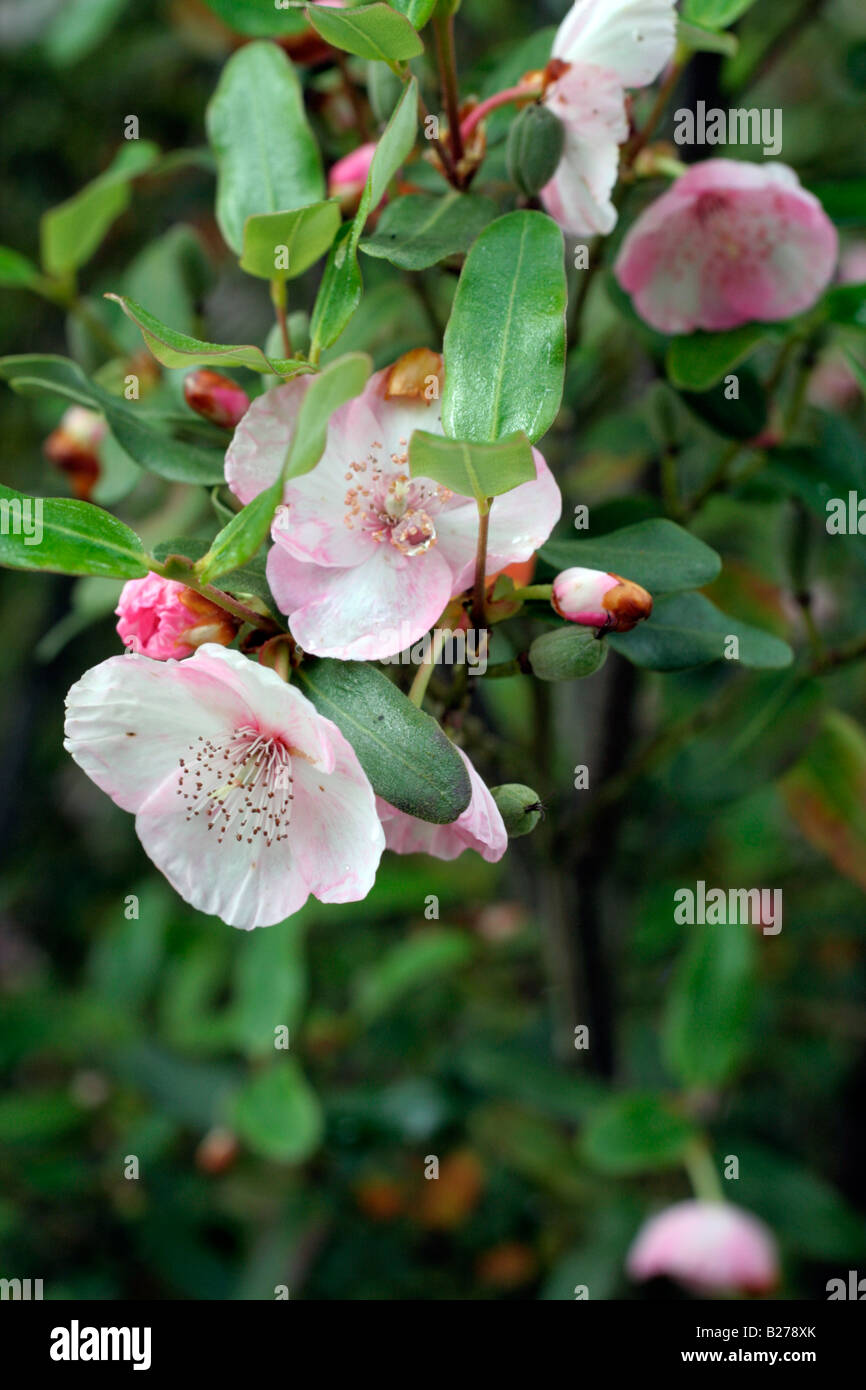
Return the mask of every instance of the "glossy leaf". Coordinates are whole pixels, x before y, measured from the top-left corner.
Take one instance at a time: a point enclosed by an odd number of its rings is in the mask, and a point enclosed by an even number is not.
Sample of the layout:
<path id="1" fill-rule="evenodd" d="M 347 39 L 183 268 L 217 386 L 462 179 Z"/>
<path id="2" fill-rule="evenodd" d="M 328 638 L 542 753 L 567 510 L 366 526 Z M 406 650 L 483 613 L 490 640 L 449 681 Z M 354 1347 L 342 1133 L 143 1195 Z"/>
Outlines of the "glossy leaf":
<path id="1" fill-rule="evenodd" d="M 41 260 L 47 274 L 61 277 L 73 272 L 87 261 L 100 244 L 111 225 L 129 204 L 131 181 L 153 165 L 159 154 L 157 146 L 148 141 L 125 141 L 108 169 L 65 202 L 43 214 L 40 226 Z"/>
<path id="2" fill-rule="evenodd" d="M 207 110 L 206 123 L 209 140 L 216 156 L 218 167 L 216 217 L 226 242 L 239 256 L 243 250 L 244 223 L 251 216 L 294 209 L 316 203 L 324 197 L 325 187 L 320 155 L 306 118 L 301 87 L 292 64 L 276 44 L 259 42 L 245 45 L 228 60 Z"/>
<path id="3" fill-rule="evenodd" d="M 127 579 L 145 576 L 148 571 L 142 542 L 132 530 L 109 513 L 88 502 L 62 498 L 32 498 L 0 484 L 0 564 L 13 568 L 48 571 L 73 575 L 93 575 Z"/>
<path id="4" fill-rule="evenodd" d="M 655 597 L 674 592 L 702 587 L 716 579 L 721 569 L 721 560 L 717 553 L 703 542 L 667 519 L 650 519 L 597 538 L 552 540 L 542 547 L 540 554 L 547 563 L 559 570 L 575 567 L 582 567 L 615 573 L 642 585 Z"/>
<path id="5" fill-rule="evenodd" d="M 687 21 L 713 29 L 722 29 L 734 23 L 751 8 L 756 0 L 685 0 L 682 13 Z"/>
<path id="6" fill-rule="evenodd" d="M 779 669 L 790 666 L 794 655 L 788 644 L 775 636 L 724 614 L 705 596 L 695 593 L 669 595 L 656 603 L 651 617 L 632 632 L 607 638 L 613 648 L 638 666 L 659 671 L 673 671 L 686 669 L 725 659 L 730 637 L 737 638 L 739 645 L 739 658 L 726 657 L 730 664 L 760 669 Z"/>
<path id="7" fill-rule="evenodd" d="M 494 442 L 521 430 L 535 443 L 553 423 L 560 405 L 564 378 L 566 290 L 562 233 L 550 218 L 538 212 L 508 213 L 488 226 L 473 244 L 462 271 L 444 341 L 445 379 L 442 404 L 444 428 L 449 437 L 476 442 Z"/>
<path id="8" fill-rule="evenodd" d="M 773 326 L 758 324 L 748 324 L 743 327 L 720 333 L 697 333 L 675 337 L 671 340 L 667 356 L 667 370 L 669 378 L 674 385 L 687 391 L 703 392 L 708 390 L 729 374 L 763 341 L 774 334 Z"/>
<path id="9" fill-rule="evenodd" d="M 406 16 L 417 30 L 421 30 L 430 20 L 436 8 L 438 0 L 392 0 L 393 8 L 399 11 Z"/>
<path id="10" fill-rule="evenodd" d="M 299 685 L 321 714 L 333 721 L 352 745 L 376 793 L 391 804 L 426 821 L 439 824 L 452 823 L 467 807 L 471 796 L 468 774 L 454 747 L 433 719 L 411 703 L 386 676 L 368 664 L 325 659 L 303 665 L 296 674 Z"/>
<path id="11" fill-rule="evenodd" d="M 361 240 L 360 249 L 368 255 L 386 260 L 402 269 L 417 270 L 427 268 L 453 255 L 467 252 L 478 235 L 496 216 L 497 210 L 494 201 L 484 197 L 452 191 L 441 197 L 427 194 L 410 194 L 389 202 L 382 211 L 374 234 Z"/>
<path id="12" fill-rule="evenodd" d="M 306 363 L 290 359 L 270 359 L 256 345 L 227 345 L 204 342 L 170 328 L 135 301 L 116 294 L 106 294 L 106 298 L 118 304 L 129 319 L 139 327 L 146 346 L 161 363 L 170 368 L 189 368 L 195 366 L 243 367 L 261 373 L 290 377 L 308 370 Z"/>
<path id="13" fill-rule="evenodd" d="M 461 496 L 472 497 L 486 510 L 487 499 L 503 494 L 536 477 L 536 470 L 531 446 L 525 434 L 518 433 L 493 444 L 473 444 L 449 439 L 421 430 L 414 430 L 410 440 L 409 455 L 411 476 L 431 478 Z"/>
<path id="14" fill-rule="evenodd" d="M 244 226 L 241 268 L 252 275 L 269 280 L 288 280 L 299 276 L 329 250 L 341 222 L 339 207 L 337 201 L 324 201 L 286 212 L 267 213 L 248 218 Z M 283 259 L 283 247 L 288 268 L 277 268 L 276 262 Z"/>
<path id="15" fill-rule="evenodd" d="M 424 50 L 414 27 L 404 15 L 385 3 L 373 3 L 348 10 L 336 9 L 314 5 L 307 7 L 306 13 L 311 24 L 326 42 L 338 49 L 360 57 L 393 63 L 419 56 Z"/>

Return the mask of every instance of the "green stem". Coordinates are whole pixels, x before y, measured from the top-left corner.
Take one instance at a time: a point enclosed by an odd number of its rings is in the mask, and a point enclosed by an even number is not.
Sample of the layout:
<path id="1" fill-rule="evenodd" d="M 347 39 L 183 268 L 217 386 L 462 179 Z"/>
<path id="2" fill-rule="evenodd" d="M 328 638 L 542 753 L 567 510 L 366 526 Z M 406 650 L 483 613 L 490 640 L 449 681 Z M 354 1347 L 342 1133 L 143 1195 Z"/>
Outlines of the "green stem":
<path id="1" fill-rule="evenodd" d="M 552 597 L 553 589 L 553 585 L 533 585 L 521 588 L 516 588 L 509 598 L 519 601 L 535 600 L 550 601 Z"/>
<path id="2" fill-rule="evenodd" d="M 476 627 L 482 630 L 487 627 L 486 610 L 486 564 L 489 529 L 490 511 L 493 499 L 489 498 L 484 502 L 478 501 L 479 525 L 475 569 L 472 614 Z"/>
<path id="3" fill-rule="evenodd" d="M 683 1161 L 696 1197 L 700 1200 L 719 1203 L 726 1200 L 724 1192 L 709 1148 L 704 1140 L 697 1140 L 686 1151 Z"/>
<path id="4" fill-rule="evenodd" d="M 287 359 L 292 356 L 292 346 L 289 332 L 287 314 L 287 290 L 286 281 L 281 279 L 274 279 L 271 283 L 271 297 L 274 305 L 276 318 L 280 331 L 283 346 L 284 354 Z"/>
<path id="5" fill-rule="evenodd" d="M 423 704 L 429 682 L 441 655 L 445 642 L 450 638 L 450 630 L 444 628 L 435 630 L 429 656 L 419 668 L 413 680 L 408 697 L 413 704 L 420 708 Z"/>
<path id="6" fill-rule="evenodd" d="M 285 630 L 272 618 L 259 612 L 209 584 L 200 582 L 193 573 L 192 562 L 185 557 L 172 557 L 163 563 L 148 555 L 144 560 L 151 571 L 163 577 L 173 579 L 199 594 L 241 621 L 250 624 L 257 629 L 282 634 Z"/>

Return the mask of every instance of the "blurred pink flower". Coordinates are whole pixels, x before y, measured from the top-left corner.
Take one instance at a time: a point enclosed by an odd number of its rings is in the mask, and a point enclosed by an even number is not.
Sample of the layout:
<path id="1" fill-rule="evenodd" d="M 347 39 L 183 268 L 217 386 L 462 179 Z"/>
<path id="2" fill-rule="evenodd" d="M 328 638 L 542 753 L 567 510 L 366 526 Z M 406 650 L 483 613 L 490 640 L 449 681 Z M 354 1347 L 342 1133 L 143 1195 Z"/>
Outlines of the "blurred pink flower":
<path id="1" fill-rule="evenodd" d="M 385 842 L 372 789 L 352 749 L 334 724 L 317 713 L 310 701 L 271 670 L 225 648 L 207 644 L 187 661 L 165 663 L 134 655 L 113 657 L 87 672 L 68 692 L 65 747 L 81 768 L 117 805 L 136 815 L 136 831 L 147 854 L 181 896 L 199 910 L 244 929 L 275 924 L 302 907 L 310 894 L 327 903 L 362 900 L 371 889 Z"/>
<path id="2" fill-rule="evenodd" d="M 838 235 L 818 200 L 801 186 L 795 172 L 781 163 L 753 164 L 714 158 L 693 166 L 641 215 L 624 240 L 614 268 L 620 285 L 632 295 L 638 314 L 663 333 L 688 333 L 697 329 L 720 332 L 753 321 L 783 321 L 813 306 L 832 278 L 838 254 Z"/>
<path id="3" fill-rule="evenodd" d="M 552 604 L 556 611 L 563 617 L 574 623 L 619 632 L 629 631 L 652 613 L 653 601 L 648 592 L 640 586 L 615 574 L 579 567 L 575 567 L 559 573 L 552 586 Z"/>
<path id="4" fill-rule="evenodd" d="M 425 478 L 409 478 L 408 440 L 416 428 L 442 434 L 440 403 L 400 384 L 398 396 L 390 388 L 391 379 L 402 381 L 401 367 L 412 355 L 372 377 L 362 395 L 341 408 L 331 417 L 325 454 L 313 471 L 288 483 L 272 529 L 274 543 L 267 562 L 269 584 L 297 642 L 311 654 L 369 661 L 393 655 L 423 637 L 451 601 L 472 583 L 478 525 L 477 504 Z M 245 504 L 277 478 L 309 379 L 300 377 L 257 398 L 236 431 L 226 457 L 226 478 L 231 489 Z M 561 513 L 560 492 L 541 454 L 535 449 L 536 478 L 493 500 L 487 561 L 490 572 L 529 558 L 549 536 Z"/>
<path id="5" fill-rule="evenodd" d="M 618 216 L 610 198 L 618 176 L 619 146 L 627 139 L 629 126 L 626 109 L 626 89 L 646 86 L 656 78 L 675 51 L 676 0 L 577 0 L 558 30 L 553 47 L 553 72 L 563 69 L 547 90 L 543 101 L 565 125 L 565 144 L 562 159 L 551 181 L 542 190 L 541 198 L 548 212 L 567 232 L 577 235 L 608 234 L 614 227 Z"/>
<path id="6" fill-rule="evenodd" d="M 158 660 L 181 659 L 206 642 L 230 643 L 236 634 L 237 626 L 225 611 L 180 583 L 152 574 L 125 583 L 115 611 L 119 618 L 117 630 L 124 643 L 134 651 Z"/>
<path id="7" fill-rule="evenodd" d="M 346 208 L 357 206 L 361 197 L 377 147 L 377 142 L 368 142 L 337 161 L 332 167 L 328 176 L 328 196 L 339 198 L 342 205 Z"/>
<path id="8" fill-rule="evenodd" d="M 732 1290 L 756 1294 L 770 1291 L 778 1283 L 778 1258 L 775 1242 L 769 1229 L 751 1214 L 726 1202 L 687 1200 L 666 1209 L 650 1219 L 639 1232 L 627 1256 L 627 1271 L 633 1279 L 644 1280 L 664 1275 L 700 1292 L 708 1293 Z"/>
<path id="9" fill-rule="evenodd" d="M 507 850 L 508 839 L 503 819 L 487 787 L 464 752 L 458 748 L 458 752 L 468 771 L 472 793 L 469 805 L 453 824 L 439 825 L 428 823 L 399 810 L 380 798 L 376 799 L 377 809 L 384 827 L 386 847 L 399 854 L 425 853 L 444 860 L 454 860 L 467 849 L 476 850 L 487 862 L 497 862 Z"/>

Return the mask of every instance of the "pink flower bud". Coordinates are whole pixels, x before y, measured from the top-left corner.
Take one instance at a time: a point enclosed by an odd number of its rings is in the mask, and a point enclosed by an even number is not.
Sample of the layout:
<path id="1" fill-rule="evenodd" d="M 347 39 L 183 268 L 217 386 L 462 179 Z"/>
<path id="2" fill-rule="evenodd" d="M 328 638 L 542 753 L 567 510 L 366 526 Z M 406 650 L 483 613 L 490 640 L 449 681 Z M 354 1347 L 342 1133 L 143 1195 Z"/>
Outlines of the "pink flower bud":
<path id="1" fill-rule="evenodd" d="M 89 500 L 100 473 L 100 446 L 106 432 L 105 421 L 98 413 L 79 406 L 71 406 L 64 414 L 58 426 L 45 440 L 43 450 L 46 458 L 64 472 L 76 497 L 82 500 Z"/>
<path id="2" fill-rule="evenodd" d="M 553 583 L 552 604 L 558 613 L 571 622 L 608 631 L 628 632 L 652 613 L 653 601 L 651 595 L 640 586 L 615 574 L 578 567 L 560 573 Z"/>
<path id="3" fill-rule="evenodd" d="M 208 369 L 200 369 L 187 375 L 184 380 L 183 388 L 185 400 L 192 410 L 218 426 L 233 430 L 246 412 L 250 403 L 247 393 L 233 381 Z"/>
<path id="4" fill-rule="evenodd" d="M 376 149 L 376 142 L 367 142 L 336 162 L 331 168 L 328 179 L 328 188 L 329 196 L 338 198 L 344 211 L 351 211 L 358 206 L 369 172 Z"/>
<path id="5" fill-rule="evenodd" d="M 768 1292 L 777 1285 L 779 1274 L 776 1244 L 770 1230 L 753 1215 L 727 1202 L 687 1200 L 666 1209 L 646 1222 L 639 1232 L 628 1254 L 626 1264 L 629 1275 L 637 1281 L 665 1275 L 703 1294 L 731 1290 L 755 1294 Z"/>
<path id="6" fill-rule="evenodd" d="M 143 578 L 127 582 L 122 590 L 116 612 L 119 618 L 117 630 L 124 643 L 136 652 L 158 660 L 178 660 L 188 656 L 199 646 L 207 642 L 229 645 L 236 633 L 237 624 L 228 613 L 183 584 L 151 573 Z"/>

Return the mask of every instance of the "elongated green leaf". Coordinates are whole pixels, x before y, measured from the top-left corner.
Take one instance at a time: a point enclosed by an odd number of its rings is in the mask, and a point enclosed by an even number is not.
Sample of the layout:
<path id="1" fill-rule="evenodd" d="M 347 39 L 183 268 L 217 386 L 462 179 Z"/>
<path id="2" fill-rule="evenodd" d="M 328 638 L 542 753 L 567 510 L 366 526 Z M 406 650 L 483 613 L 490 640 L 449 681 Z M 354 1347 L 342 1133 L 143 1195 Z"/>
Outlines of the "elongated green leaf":
<path id="1" fill-rule="evenodd" d="M 43 280 L 38 268 L 25 256 L 9 247 L 0 246 L 0 288 L 36 288 Z"/>
<path id="2" fill-rule="evenodd" d="M 259 494 L 228 522 L 215 538 L 208 551 L 196 564 L 196 571 L 202 581 L 208 582 L 243 565 L 254 556 L 267 537 L 275 511 L 281 500 L 283 485 L 282 478 Z"/>
<path id="3" fill-rule="evenodd" d="M 739 328 L 715 334 L 701 332 L 672 338 L 667 353 L 667 372 L 672 383 L 682 389 L 695 392 L 707 391 L 733 370 L 764 340 L 774 335 L 776 331 L 772 325 L 749 324 Z"/>
<path id="4" fill-rule="evenodd" d="M 683 16 L 687 21 L 710 28 L 721 29 L 736 22 L 755 2 L 755 0 L 685 0 L 683 7 Z"/>
<path id="5" fill-rule="evenodd" d="M 716 579 L 721 569 L 721 559 L 715 551 L 680 527 L 665 519 L 650 519 L 594 539 L 556 539 L 548 542 L 540 552 L 544 561 L 560 570 L 576 566 L 616 573 L 643 586 L 655 596 L 702 587 Z"/>
<path id="6" fill-rule="evenodd" d="M 170 328 L 135 301 L 120 295 L 111 293 L 104 296 L 120 306 L 126 316 L 140 328 L 146 346 L 161 363 L 170 368 L 186 368 L 198 365 L 213 365 L 227 367 L 242 367 L 265 374 L 271 374 L 289 377 L 307 370 L 306 364 L 290 359 L 270 359 L 256 345 L 228 345 L 207 343 Z"/>
<path id="7" fill-rule="evenodd" d="M 374 234 L 360 241 L 360 249 L 368 255 L 387 260 L 400 268 L 418 270 L 431 266 L 454 254 L 467 252 L 479 233 L 497 216 L 496 204 L 489 198 L 452 191 L 442 197 L 425 194 L 410 194 L 388 203 L 381 214 Z"/>
<path id="8" fill-rule="evenodd" d="M 255 38 L 279 37 L 296 35 L 308 30 L 308 22 L 302 8 L 279 8 L 274 0 L 203 0 L 206 5 L 236 33 Z"/>
<path id="9" fill-rule="evenodd" d="M 42 355 L 20 355 L 0 359 L 0 377 L 7 379 L 15 390 L 24 394 L 49 392 L 102 413 L 113 436 L 130 457 L 143 468 L 174 481 L 209 484 L 222 481 L 224 474 L 223 450 L 208 449 L 176 439 L 162 427 L 161 417 L 150 415 L 141 403 L 113 396 L 89 380 L 75 363 L 61 357 Z"/>
<path id="10" fill-rule="evenodd" d="M 306 12 L 310 22 L 319 34 L 333 47 L 363 58 L 380 60 L 392 63 L 416 57 L 424 51 L 415 29 L 406 17 L 385 3 L 373 3 L 348 10 L 336 9 L 316 5 L 308 6 Z"/>
<path id="11" fill-rule="evenodd" d="M 247 217 L 299 208 L 322 200 L 325 190 L 321 159 L 306 118 L 300 84 L 290 61 L 277 45 L 263 42 L 247 44 L 235 53 L 225 67 L 206 113 L 207 133 L 218 162 L 216 216 L 225 241 L 238 255 L 242 254 L 244 225 Z"/>
<path id="12" fill-rule="evenodd" d="M 739 46 L 737 37 L 733 34 L 713 29 L 694 23 L 681 20 L 677 22 L 676 33 L 678 43 L 691 52 L 712 52 L 731 56 L 737 53 Z"/>
<path id="13" fill-rule="evenodd" d="M 597 639 L 593 630 L 577 626 L 569 626 L 543 635 L 532 642 L 529 652 L 529 660 L 536 678 L 546 681 L 555 681 L 588 677 L 596 672 L 606 660 L 608 648 L 605 641 Z"/>
<path id="14" fill-rule="evenodd" d="M 392 0 L 393 7 L 405 15 L 417 30 L 421 30 L 430 20 L 436 8 L 438 0 Z"/>
<path id="15" fill-rule="evenodd" d="M 288 280 L 299 276 L 329 250 L 341 222 L 339 207 L 337 201 L 324 201 L 291 211 L 262 214 L 248 218 L 244 226 L 241 268 L 255 276 L 269 280 Z"/>
<path id="16" fill-rule="evenodd" d="M 65 4 L 53 20 L 44 40 L 44 48 L 47 56 L 57 67 L 65 67 L 76 63 L 98 45 L 113 27 L 129 0 L 66 0 Z"/>
<path id="17" fill-rule="evenodd" d="M 417 429 L 411 436 L 409 454 L 411 476 L 431 478 L 460 495 L 473 497 L 486 510 L 487 499 L 503 494 L 536 477 L 532 448 L 525 434 L 519 432 L 494 444 L 473 444 L 449 439 Z"/>
<path id="18" fill-rule="evenodd" d="M 322 715 L 332 720 L 352 745 L 376 793 L 395 807 L 428 822 L 439 824 L 452 823 L 468 806 L 471 793 L 468 774 L 457 752 L 434 720 L 417 708 L 381 672 L 364 663 L 324 659 L 302 665 L 297 674 L 298 683 Z"/>
<path id="19" fill-rule="evenodd" d="M 70 199 L 45 213 L 40 224 L 41 256 L 43 267 L 50 275 L 63 276 L 83 265 L 97 248 L 111 225 L 129 204 L 131 181 L 153 165 L 159 154 L 158 147 L 149 141 L 130 141 L 123 144 L 108 170 L 87 185 Z"/>
<path id="20" fill-rule="evenodd" d="M 94 575 L 127 579 L 145 576 L 148 572 L 142 542 L 133 531 L 110 514 L 90 503 L 70 499 L 32 498 L 0 484 L 0 564 L 13 568 L 50 571 L 74 575 Z"/>
<path id="21" fill-rule="evenodd" d="M 508 213 L 488 226 L 474 243 L 462 271 L 444 341 L 445 375 L 442 416 L 446 432 L 452 438 L 477 442 L 493 442 L 521 430 L 535 443 L 552 424 L 560 405 L 564 380 L 566 291 L 563 238 L 554 221 L 539 212 Z"/>
<path id="22" fill-rule="evenodd" d="M 221 574 L 215 585 L 220 590 L 236 596 L 256 596 L 276 613 L 276 607 L 267 581 L 264 557 L 259 557 L 251 563 Z M 152 550 L 156 560 L 163 561 L 171 557 L 182 557 L 192 561 L 200 560 L 207 552 L 211 543 L 201 537 L 178 537 L 159 542 Z"/>
<path id="23" fill-rule="evenodd" d="M 364 1022 L 368 1023 L 381 1016 L 414 989 L 424 987 L 465 965 L 474 955 L 474 943 L 466 933 L 448 929 L 432 928 L 416 933 L 389 950 L 375 965 L 364 973 L 358 983 L 356 994 L 356 1009 Z"/>
<path id="24" fill-rule="evenodd" d="M 794 655 L 789 645 L 777 637 L 726 615 L 700 593 L 671 594 L 656 603 L 651 618 L 631 633 L 613 636 L 607 639 L 612 647 L 638 666 L 660 671 L 682 670 L 723 659 L 755 669 L 781 669 L 791 664 Z M 736 638 L 736 645 L 729 641 Z"/>
<path id="25" fill-rule="evenodd" d="M 320 1103 L 294 1058 L 288 1057 L 264 1071 L 256 1073 L 236 1096 L 232 1107 L 231 1120 L 240 1137 L 259 1155 L 280 1162 L 299 1163 L 310 1157 L 320 1144 L 324 1130 L 324 1122 Z"/>
<path id="26" fill-rule="evenodd" d="M 652 1171 L 679 1165 L 689 1147 L 698 1136 L 694 1126 L 680 1115 L 665 1097 L 647 1093 L 633 1093 L 611 1097 L 602 1103 L 594 1113 L 580 1135 L 580 1150 L 589 1163 L 603 1172 L 618 1175 Z"/>
<path id="27" fill-rule="evenodd" d="M 303 929 L 297 916 L 267 930 L 250 933 L 237 957 L 234 977 L 235 991 L 232 1006 L 234 1029 L 238 1041 L 250 1057 L 274 1057 L 277 1029 L 288 1028 L 291 1045 L 291 1032 L 299 1021 L 306 995 L 306 974 L 303 945 Z"/>
<path id="28" fill-rule="evenodd" d="M 362 278 L 357 257 L 358 246 L 368 215 L 380 202 L 391 180 L 413 149 L 417 131 L 418 90 L 416 80 L 412 78 L 378 142 L 357 213 L 352 223 L 341 228 L 332 247 L 311 320 L 311 360 L 317 361 L 321 351 L 336 342 L 361 300 Z"/>
<path id="29" fill-rule="evenodd" d="M 716 1087 L 725 1082 L 739 1065 L 749 1045 L 753 994 L 756 935 L 754 926 L 729 921 L 723 925 L 696 924 L 685 929 L 692 934 L 688 949 L 678 968 L 668 1002 L 663 1031 L 663 1046 L 667 1064 L 684 1085 Z"/>

